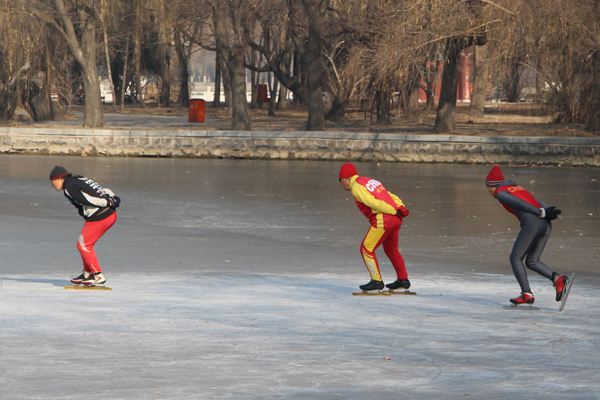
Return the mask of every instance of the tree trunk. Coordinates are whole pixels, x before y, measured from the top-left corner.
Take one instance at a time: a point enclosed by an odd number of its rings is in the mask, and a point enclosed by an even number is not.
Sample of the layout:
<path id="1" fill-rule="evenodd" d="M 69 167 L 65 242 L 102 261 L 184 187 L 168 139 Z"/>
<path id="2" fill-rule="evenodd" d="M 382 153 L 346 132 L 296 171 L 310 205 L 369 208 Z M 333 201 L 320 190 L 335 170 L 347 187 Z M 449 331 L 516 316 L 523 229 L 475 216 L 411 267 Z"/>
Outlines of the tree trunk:
<path id="1" fill-rule="evenodd" d="M 187 108 L 189 101 L 189 72 L 188 68 L 187 59 L 183 58 L 185 59 L 180 59 L 180 86 L 178 99 L 178 103 Z"/>
<path id="2" fill-rule="evenodd" d="M 84 86 L 85 95 L 84 118 L 84 127 L 91 127 L 89 128 L 102 127 L 104 124 L 100 88 L 100 80 L 98 75 L 96 62 L 97 58 L 96 21 L 94 17 L 86 15 L 82 19 L 82 24 L 85 28 L 82 33 L 81 40 L 81 50 L 84 54 L 85 60 L 82 66 L 82 75 Z"/>
<path id="3" fill-rule="evenodd" d="M 487 44 L 482 46 L 474 46 L 473 52 L 475 60 L 475 65 L 473 77 L 473 89 L 470 107 L 470 113 L 474 115 L 484 115 L 489 75 L 489 61 L 487 57 L 488 48 Z"/>
<path id="4" fill-rule="evenodd" d="M 308 118 L 306 126 L 306 130 L 311 131 L 320 131 L 324 129 L 324 108 L 323 99 L 322 76 L 323 69 L 319 66 L 318 67 L 319 62 L 313 62 L 307 66 L 307 80 L 308 102 Z M 318 57 L 320 58 L 320 53 Z"/>
<path id="5" fill-rule="evenodd" d="M 159 31 L 158 58 L 158 68 L 161 81 L 161 86 L 159 100 L 159 105 L 166 107 L 170 107 L 171 103 L 170 94 L 171 96 L 171 87 L 170 70 L 171 52 L 170 39 L 171 37 L 168 32 L 169 29 L 167 24 L 168 20 L 164 8 L 166 5 L 162 5 L 158 6 L 161 8 L 161 19 Z"/>
<path id="6" fill-rule="evenodd" d="M 435 61 L 431 61 L 426 63 L 424 71 L 425 88 L 424 89 L 426 97 L 426 109 L 429 111 L 433 110 L 435 105 L 436 87 L 438 83 L 437 80 L 438 73 L 439 63 Z"/>
<path id="7" fill-rule="evenodd" d="M 49 39 L 44 47 L 45 57 L 43 65 L 44 80 L 41 88 L 37 86 L 35 82 L 30 82 L 29 96 L 29 101 L 28 108 L 32 117 L 36 121 L 54 120 L 54 111 L 51 98 L 50 81 L 50 68 L 52 57 L 49 46 Z"/>
<path id="8" fill-rule="evenodd" d="M 277 101 L 277 110 L 282 111 L 287 109 L 288 107 L 288 103 L 287 98 L 289 91 L 289 89 L 283 85 L 280 85 L 279 94 L 278 92 Z"/>
<path id="9" fill-rule="evenodd" d="M 178 57 L 178 61 L 180 72 L 180 86 L 177 103 L 183 106 L 187 107 L 189 102 L 189 72 L 188 59 L 184 39 L 178 35 L 175 38 L 175 47 L 176 53 Z"/>
<path id="10" fill-rule="evenodd" d="M 18 80 L 21 74 L 31 68 L 28 62 L 17 71 L 14 76 L 6 81 L 0 81 L 0 121 L 8 121 L 13 117 L 18 101 L 19 101 L 17 88 Z"/>
<path id="11" fill-rule="evenodd" d="M 335 95 L 332 105 L 324 118 L 330 121 L 337 122 L 341 121 L 345 119 L 345 113 L 347 102 L 345 99 Z"/>
<path id="12" fill-rule="evenodd" d="M 376 119 L 377 123 L 384 124 L 389 124 L 391 120 L 391 107 L 390 107 L 392 92 L 391 86 L 387 81 L 380 83 L 379 88 L 375 94 L 375 99 Z"/>
<path id="13" fill-rule="evenodd" d="M 122 80 L 121 86 L 120 101 L 120 111 L 123 112 L 125 104 L 125 94 L 128 84 L 128 69 L 129 51 L 130 39 L 129 34 L 126 39 L 126 45 L 124 57 L 123 75 Z"/>
<path id="14" fill-rule="evenodd" d="M 417 86 L 412 88 L 412 90 L 409 94 L 407 106 L 407 112 L 414 115 L 414 114 L 419 112 L 419 90 L 420 90 L 419 86 Z"/>
<path id="15" fill-rule="evenodd" d="M 586 128 L 595 133 L 600 133 L 600 51 L 596 51 L 590 58 L 590 72 L 586 89 L 583 95 L 583 103 L 584 119 L 586 123 Z"/>
<path id="16" fill-rule="evenodd" d="M 277 95 L 279 88 L 279 82 L 275 78 L 271 76 L 271 73 L 269 73 L 269 88 L 270 96 L 268 110 L 268 115 L 271 116 L 275 116 L 275 110 L 277 102 Z M 271 77 L 272 79 L 272 84 L 271 81 Z"/>
<path id="17" fill-rule="evenodd" d="M 136 0 L 136 12 L 134 34 L 134 66 L 135 92 L 137 104 L 143 107 L 145 103 L 144 102 L 141 83 L 141 57 L 142 35 L 142 0 Z"/>
<path id="18" fill-rule="evenodd" d="M 229 72 L 229 79 L 231 83 L 232 129 L 237 130 L 250 130 L 251 126 L 248 103 L 246 96 L 246 89 L 245 58 L 244 49 L 241 45 L 232 48 L 229 56 L 223 58 L 228 58 L 227 69 Z"/>
<path id="19" fill-rule="evenodd" d="M 508 102 L 519 102 L 520 98 L 520 80 L 522 69 L 519 63 L 513 62 L 510 66 L 509 75 L 506 80 L 505 85 L 506 94 Z"/>
<path id="20" fill-rule="evenodd" d="M 228 67 L 224 61 L 221 64 L 222 71 L 221 75 L 223 87 L 224 103 L 223 101 L 225 107 L 230 107 L 232 103 L 232 85 L 229 72 Z"/>
<path id="21" fill-rule="evenodd" d="M 83 79 L 85 95 L 84 116 L 84 127 L 90 128 L 103 127 L 104 122 L 98 74 L 93 72 L 83 72 Z M 86 70 L 95 70 L 95 64 L 92 66 L 87 66 Z"/>
<path id="22" fill-rule="evenodd" d="M 461 39 L 453 38 L 448 40 L 446 51 L 447 56 L 442 75 L 442 82 L 440 98 L 438 106 L 436 119 L 434 127 L 434 131 L 439 133 L 446 132 L 452 132 L 456 129 L 455 116 L 458 78 L 459 74 L 458 62 L 460 57 L 460 53 L 462 49 Z"/>
<path id="23" fill-rule="evenodd" d="M 258 91 L 258 86 L 260 78 L 260 74 L 253 70 L 250 70 L 251 99 L 249 107 L 254 109 L 258 107 L 262 109 L 262 103 L 259 104 Z M 251 51 L 250 65 L 257 65 L 256 53 L 255 51 Z"/>
<path id="24" fill-rule="evenodd" d="M 85 96 L 84 115 L 84 122 L 83 126 L 92 128 L 104 126 L 104 121 L 100 93 L 99 78 L 96 66 L 97 55 L 97 43 L 96 38 L 97 22 L 96 17 L 87 13 L 85 9 L 78 9 L 78 30 L 81 37 L 80 42 L 72 20 L 65 8 L 63 0 L 55 0 L 56 7 L 64 26 L 64 34 L 73 55 L 80 67 L 81 75 L 84 85 Z"/>
<path id="25" fill-rule="evenodd" d="M 308 19 L 308 39 L 301 54 L 302 71 L 306 74 L 306 89 L 307 95 L 305 99 L 308 103 L 308 117 L 306 126 L 306 130 L 313 131 L 319 131 L 324 129 L 324 123 L 323 84 L 324 68 L 321 55 L 322 51 L 321 35 L 324 29 L 323 24 L 323 14 L 324 10 L 320 8 L 326 1 L 302 0 Z"/>
<path id="26" fill-rule="evenodd" d="M 102 9 L 101 14 L 103 15 L 101 23 L 102 23 L 102 28 L 104 48 L 105 58 L 109 83 L 112 97 L 112 103 L 111 107 L 113 112 L 116 112 L 116 100 L 117 98 L 114 84 L 112 76 L 111 60 L 110 56 L 108 39 L 107 24 L 106 19 L 107 9 L 106 0 L 103 0 L 101 4 Z"/>
<path id="27" fill-rule="evenodd" d="M 215 84 L 213 102 L 212 107 L 219 107 L 221 102 L 221 70 L 222 72 L 221 66 L 222 62 L 218 50 L 215 53 Z"/>
<path id="28" fill-rule="evenodd" d="M 410 118 L 414 118 L 418 112 L 419 107 L 418 103 L 420 86 L 419 82 L 420 78 L 420 74 L 418 70 L 412 65 L 409 69 L 408 77 L 401 92 L 403 97 L 401 103 L 405 115 Z"/>

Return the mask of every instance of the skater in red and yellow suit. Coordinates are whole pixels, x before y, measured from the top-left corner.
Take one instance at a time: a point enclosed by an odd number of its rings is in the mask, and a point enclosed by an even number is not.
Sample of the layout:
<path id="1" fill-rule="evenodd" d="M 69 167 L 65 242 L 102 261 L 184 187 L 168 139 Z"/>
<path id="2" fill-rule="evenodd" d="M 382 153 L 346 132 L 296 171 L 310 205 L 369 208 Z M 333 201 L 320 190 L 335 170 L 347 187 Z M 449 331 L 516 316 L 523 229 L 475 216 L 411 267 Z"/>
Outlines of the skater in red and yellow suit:
<path id="1" fill-rule="evenodd" d="M 402 288 L 407 289 L 411 286 L 404 260 L 398 248 L 399 233 L 403 218 L 408 216 L 409 212 L 400 198 L 387 190 L 380 181 L 366 177 L 358 176 L 355 166 L 349 162 L 341 166 L 339 173 L 339 180 L 344 189 L 351 192 L 360 211 L 367 217 L 371 225 L 361 244 L 360 251 L 366 267 L 371 277 L 370 282 L 359 287 L 364 291 L 375 290 L 382 290 L 384 287 L 375 250 L 383 244 L 384 251 L 390 260 L 397 274 L 397 280 L 385 286 L 392 290 Z"/>

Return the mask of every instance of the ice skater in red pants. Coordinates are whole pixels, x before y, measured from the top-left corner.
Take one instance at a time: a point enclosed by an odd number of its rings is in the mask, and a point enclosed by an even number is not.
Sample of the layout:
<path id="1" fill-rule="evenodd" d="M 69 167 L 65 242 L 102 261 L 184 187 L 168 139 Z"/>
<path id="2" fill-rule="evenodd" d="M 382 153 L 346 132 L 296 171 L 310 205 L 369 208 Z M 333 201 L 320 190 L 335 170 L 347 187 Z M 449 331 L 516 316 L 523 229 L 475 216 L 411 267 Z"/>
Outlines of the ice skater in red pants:
<path id="1" fill-rule="evenodd" d="M 398 248 L 399 232 L 403 219 L 409 215 L 409 211 L 400 198 L 388 191 L 379 181 L 366 177 L 359 176 L 354 165 L 349 162 L 341 166 L 339 173 L 339 180 L 344 189 L 351 192 L 359 209 L 367 218 L 370 222 L 371 226 L 367 232 L 361 244 L 360 250 L 362 257 L 371 279 L 369 283 L 359 286 L 363 291 L 382 290 L 384 286 L 376 254 L 376 249 L 383 244 L 384 251 L 390 260 L 397 274 L 397 280 L 385 286 L 392 290 L 397 289 L 408 289 L 411 284 L 408 279 L 408 275 L 404 260 Z"/>
<path id="2" fill-rule="evenodd" d="M 83 273 L 70 281 L 75 284 L 92 285 L 101 285 L 107 282 L 97 258 L 94 247 L 97 241 L 103 236 L 105 232 L 113 226 L 117 218 L 116 209 L 120 204 L 120 198 L 114 194 L 111 190 L 104 188 L 91 179 L 81 176 L 73 175 L 61 166 L 55 166 L 50 173 L 50 180 L 53 187 L 58 191 L 62 190 L 65 196 L 78 210 L 80 215 L 84 218 L 85 222 L 77 243 L 77 248 L 81 255 L 83 263 Z"/>

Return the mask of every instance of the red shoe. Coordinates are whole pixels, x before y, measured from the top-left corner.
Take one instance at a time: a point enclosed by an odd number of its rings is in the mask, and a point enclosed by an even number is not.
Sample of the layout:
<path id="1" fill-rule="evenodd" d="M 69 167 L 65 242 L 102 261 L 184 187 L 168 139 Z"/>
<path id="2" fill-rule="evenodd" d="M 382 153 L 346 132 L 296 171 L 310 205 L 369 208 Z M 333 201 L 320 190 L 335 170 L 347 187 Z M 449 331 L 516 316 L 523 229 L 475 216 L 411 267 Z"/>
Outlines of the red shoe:
<path id="1" fill-rule="evenodd" d="M 560 275 L 555 278 L 554 282 L 554 286 L 556 290 L 556 301 L 560 301 L 561 300 L 565 290 L 566 289 L 569 278 L 565 275 Z"/>
<path id="2" fill-rule="evenodd" d="M 534 302 L 534 297 L 532 293 L 525 292 L 521 292 L 521 296 L 514 298 L 510 299 L 510 302 L 516 305 L 527 304 L 533 304 Z"/>

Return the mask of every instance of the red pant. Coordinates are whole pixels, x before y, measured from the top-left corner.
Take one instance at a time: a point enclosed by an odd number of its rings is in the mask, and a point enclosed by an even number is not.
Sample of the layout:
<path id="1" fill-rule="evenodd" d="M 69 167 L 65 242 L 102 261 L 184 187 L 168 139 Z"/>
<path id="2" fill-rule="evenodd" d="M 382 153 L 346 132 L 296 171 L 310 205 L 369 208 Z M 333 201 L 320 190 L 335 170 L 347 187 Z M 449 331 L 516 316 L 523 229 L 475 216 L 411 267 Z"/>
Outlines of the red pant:
<path id="1" fill-rule="evenodd" d="M 391 229 L 379 229 L 371 227 L 362 242 L 360 250 L 366 267 L 372 279 L 378 281 L 382 280 L 380 272 L 379 265 L 375 252 L 378 247 L 383 244 L 385 254 L 388 256 L 397 274 L 397 279 L 402 280 L 408 279 L 408 275 L 404 260 L 399 250 L 398 246 L 400 223 L 398 226 Z"/>
<path id="2" fill-rule="evenodd" d="M 84 270 L 90 273 L 98 273 L 103 271 L 99 263 L 96 254 L 94 250 L 94 246 L 99 239 L 103 236 L 105 232 L 113 226 L 116 221 L 117 217 L 116 213 L 113 214 L 99 221 L 87 221 L 85 222 L 77 243 L 77 248 L 81 255 L 83 263 Z"/>

